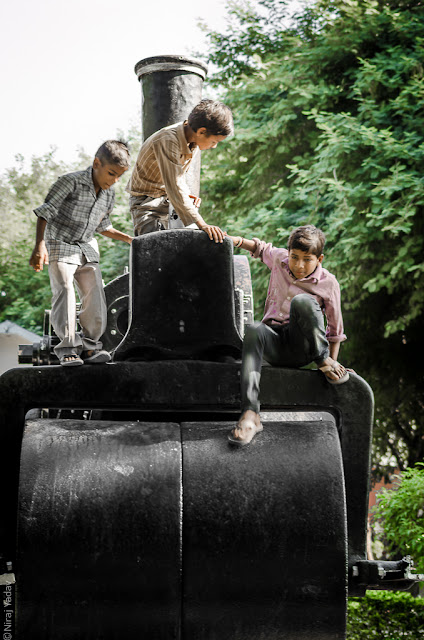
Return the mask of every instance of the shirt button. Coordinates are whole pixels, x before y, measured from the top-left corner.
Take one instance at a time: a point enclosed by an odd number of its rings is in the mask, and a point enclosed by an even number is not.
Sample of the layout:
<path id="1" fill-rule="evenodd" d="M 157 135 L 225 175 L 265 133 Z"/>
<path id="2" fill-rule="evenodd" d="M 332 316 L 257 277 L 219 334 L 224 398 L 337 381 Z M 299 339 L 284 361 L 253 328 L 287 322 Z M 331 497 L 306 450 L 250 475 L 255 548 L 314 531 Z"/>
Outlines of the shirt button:
<path id="1" fill-rule="evenodd" d="M 289 296 L 286 298 L 289 300 L 292 298 Z"/>
<path id="2" fill-rule="evenodd" d="M 279 315 L 281 318 L 283 315 L 283 313 L 280 312 Z"/>

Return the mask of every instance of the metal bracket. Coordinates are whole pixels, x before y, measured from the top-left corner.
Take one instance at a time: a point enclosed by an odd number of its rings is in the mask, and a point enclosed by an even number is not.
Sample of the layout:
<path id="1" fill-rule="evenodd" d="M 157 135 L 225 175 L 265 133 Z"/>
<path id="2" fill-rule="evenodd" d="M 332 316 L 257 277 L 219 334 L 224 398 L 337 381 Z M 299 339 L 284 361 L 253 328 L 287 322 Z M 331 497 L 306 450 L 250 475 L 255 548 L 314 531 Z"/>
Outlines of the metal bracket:
<path id="1" fill-rule="evenodd" d="M 406 590 L 413 586 L 416 582 L 420 582 L 424 581 L 424 574 L 417 574 L 413 573 L 413 560 L 409 555 L 398 561 L 381 561 L 359 560 L 352 568 L 352 577 L 356 585 L 369 589 L 382 590 Z"/>

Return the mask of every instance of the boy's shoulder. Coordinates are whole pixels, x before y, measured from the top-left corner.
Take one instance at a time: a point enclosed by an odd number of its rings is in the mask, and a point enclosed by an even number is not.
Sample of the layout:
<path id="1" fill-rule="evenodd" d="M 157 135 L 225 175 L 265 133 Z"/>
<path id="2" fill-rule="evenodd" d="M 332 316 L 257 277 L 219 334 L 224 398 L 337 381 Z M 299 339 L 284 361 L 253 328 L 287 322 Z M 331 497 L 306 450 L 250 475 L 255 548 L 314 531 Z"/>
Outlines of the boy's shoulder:
<path id="1" fill-rule="evenodd" d="M 179 122 L 172 124 L 162 128 L 152 134 L 145 140 L 144 144 L 148 143 L 152 143 L 160 141 L 169 139 L 178 138 L 179 133 L 182 128 L 183 122 Z"/>
<path id="2" fill-rule="evenodd" d="M 318 282 L 321 286 L 324 285 L 329 291 L 333 291 L 336 289 L 340 289 L 340 285 L 338 281 L 336 276 L 327 269 L 321 265 L 319 265 L 320 269 L 320 277 Z"/>
<path id="3" fill-rule="evenodd" d="M 74 184 L 76 187 L 81 184 L 85 184 L 92 185 L 92 168 L 91 166 L 86 169 L 73 172 L 66 173 L 62 175 L 57 178 L 56 183 L 70 184 Z"/>
<path id="4" fill-rule="evenodd" d="M 92 167 L 90 166 L 85 169 L 67 173 L 60 176 L 60 178 L 72 180 L 77 181 L 88 182 L 92 181 Z"/>

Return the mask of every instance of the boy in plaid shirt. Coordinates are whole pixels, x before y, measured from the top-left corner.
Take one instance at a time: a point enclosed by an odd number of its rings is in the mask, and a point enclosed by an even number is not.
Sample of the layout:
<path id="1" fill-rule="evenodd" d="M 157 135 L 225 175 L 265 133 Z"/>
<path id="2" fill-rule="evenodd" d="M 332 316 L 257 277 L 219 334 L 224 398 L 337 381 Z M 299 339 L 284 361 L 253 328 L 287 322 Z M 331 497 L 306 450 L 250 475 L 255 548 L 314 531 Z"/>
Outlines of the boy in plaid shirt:
<path id="1" fill-rule="evenodd" d="M 131 244 L 132 237 L 113 228 L 109 217 L 115 202 L 114 185 L 129 167 L 129 150 L 122 141 L 108 140 L 98 149 L 93 164 L 85 170 L 67 174 L 61 177 L 53 184 L 43 204 L 33 211 L 37 216 L 36 243 L 29 262 L 36 272 L 42 270 L 44 264 L 48 264 L 52 295 L 51 323 L 60 341 L 54 350 L 62 366 L 75 366 L 87 363 L 101 363 L 110 361 L 110 354 L 102 348 L 102 344 L 99 339 L 106 329 L 106 303 L 99 263 L 98 243 L 94 237 L 95 232 Z M 81 334 L 76 331 L 76 303 L 74 282 L 77 288 L 81 302 L 79 320 L 82 330 Z"/>

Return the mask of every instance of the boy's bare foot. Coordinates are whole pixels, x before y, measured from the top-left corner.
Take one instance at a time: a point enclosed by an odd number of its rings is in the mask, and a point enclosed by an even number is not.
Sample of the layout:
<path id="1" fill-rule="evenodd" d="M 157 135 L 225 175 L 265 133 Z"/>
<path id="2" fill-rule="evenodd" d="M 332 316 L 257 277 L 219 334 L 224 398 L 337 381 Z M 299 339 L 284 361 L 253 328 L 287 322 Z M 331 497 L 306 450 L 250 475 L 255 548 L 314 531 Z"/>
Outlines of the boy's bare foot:
<path id="1" fill-rule="evenodd" d="M 250 443 L 255 435 L 264 429 L 260 421 L 260 416 L 252 410 L 247 410 L 241 416 L 236 426 L 232 430 L 228 438 L 230 443 L 240 446 L 244 446 Z"/>
<path id="2" fill-rule="evenodd" d="M 324 373 L 329 383 L 334 384 L 341 384 L 345 382 L 349 379 L 349 374 L 345 368 L 339 362 L 329 357 L 317 364 L 320 371 Z"/>

